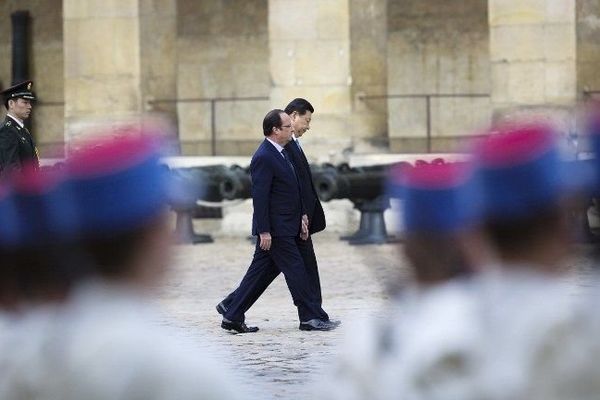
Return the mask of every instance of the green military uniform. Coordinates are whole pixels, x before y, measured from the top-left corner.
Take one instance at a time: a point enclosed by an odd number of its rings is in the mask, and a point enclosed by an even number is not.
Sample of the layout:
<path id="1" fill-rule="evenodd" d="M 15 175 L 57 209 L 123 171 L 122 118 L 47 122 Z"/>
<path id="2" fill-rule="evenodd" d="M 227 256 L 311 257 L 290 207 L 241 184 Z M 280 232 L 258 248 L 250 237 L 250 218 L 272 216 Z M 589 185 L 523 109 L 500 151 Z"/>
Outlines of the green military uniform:
<path id="1" fill-rule="evenodd" d="M 31 134 L 26 127 L 22 126 L 12 117 L 8 115 L 0 127 L 0 177 L 5 175 L 12 170 L 21 170 L 26 164 L 35 168 L 39 168 L 39 161 L 38 152 Z M 2 93 L 7 108 L 8 100 L 21 98 L 29 100 L 36 100 L 31 90 L 32 81 L 26 81 L 5 90 Z"/>

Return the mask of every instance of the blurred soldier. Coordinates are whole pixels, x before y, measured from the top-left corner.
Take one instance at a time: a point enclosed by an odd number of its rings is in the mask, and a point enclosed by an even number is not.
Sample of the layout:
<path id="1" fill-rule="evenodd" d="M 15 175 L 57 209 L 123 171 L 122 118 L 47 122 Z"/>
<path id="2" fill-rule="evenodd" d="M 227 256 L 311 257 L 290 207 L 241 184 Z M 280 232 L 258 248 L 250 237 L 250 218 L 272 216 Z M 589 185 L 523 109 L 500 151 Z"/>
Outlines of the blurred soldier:
<path id="1" fill-rule="evenodd" d="M 570 348 L 561 344 L 578 331 L 578 300 L 568 282 L 567 258 L 570 250 L 570 228 L 568 222 L 568 205 L 582 187 L 584 174 L 576 170 L 579 165 L 563 163 L 559 153 L 556 133 L 552 127 L 544 124 L 528 123 L 497 127 L 476 147 L 474 155 L 484 196 L 484 228 L 497 259 L 480 279 L 482 317 L 485 322 L 486 342 L 480 380 L 487 399 L 549 399 L 543 388 L 549 381 L 559 381 L 567 376 L 572 365 L 563 364 L 562 358 L 570 358 Z M 574 396 L 560 396 L 556 398 L 578 398 Z"/>
<path id="2" fill-rule="evenodd" d="M 306 100 L 302 98 L 296 98 L 289 103 L 284 111 L 290 116 L 293 131 L 292 140 L 284 146 L 296 169 L 301 188 L 302 199 L 306 212 L 309 235 L 306 241 L 297 236 L 296 242 L 304 263 L 308 276 L 309 284 L 314 292 L 318 305 L 322 308 L 322 298 L 320 281 L 316 256 L 314 250 L 311 234 L 319 232 L 325 229 L 326 224 L 324 212 L 315 189 L 309 164 L 300 144 L 299 138 L 310 129 L 310 124 L 314 110 L 313 106 Z M 230 306 L 237 292 L 235 290 L 217 305 L 217 310 L 220 314 L 224 314 Z M 279 269 L 273 269 L 270 279 L 265 279 L 265 285 L 263 291 L 279 274 Z M 329 316 L 324 310 L 321 316 L 322 320 L 329 321 Z M 339 320 L 333 322 L 339 325 Z"/>
<path id="3" fill-rule="evenodd" d="M 352 329 L 333 376 L 326 383 L 325 398 L 356 399 L 477 399 L 472 376 L 479 365 L 477 361 L 481 340 L 476 298 L 470 278 L 483 262 L 481 237 L 477 233 L 479 193 L 469 166 L 462 163 L 427 165 L 393 170 L 391 184 L 391 195 L 403 199 L 402 223 L 405 233 L 404 254 L 409 262 L 414 282 L 394 303 L 385 321 L 370 321 Z"/>
<path id="4" fill-rule="evenodd" d="M 7 112 L 6 118 L 0 129 L 0 177 L 5 176 L 9 171 L 14 169 L 19 170 L 26 164 L 31 164 L 37 167 L 39 163 L 37 149 L 34 143 L 32 135 L 24 125 L 24 121 L 29 118 L 32 108 L 32 101 L 36 99 L 31 91 L 32 81 L 25 81 L 1 92 Z"/>
<path id="5" fill-rule="evenodd" d="M 239 389 L 231 377 L 193 344 L 158 323 L 163 318 L 150 304 L 152 295 L 167 267 L 170 239 L 166 215 L 172 185 L 160 163 L 156 140 L 140 135 L 140 130 L 132 128 L 116 137 L 93 142 L 72 155 L 67 161 L 67 179 L 60 185 L 41 185 L 47 189 L 37 191 L 38 200 L 12 209 L 18 211 L 10 221 L 10 228 L 0 228 L 0 234 L 13 248 L 14 263 L 24 269 L 30 268 L 24 260 L 33 261 L 45 274 L 39 277 L 30 273 L 19 282 L 38 289 L 35 296 L 22 285 L 15 285 L 21 303 L 35 302 L 0 340 L 0 398 L 71 399 L 207 399 L 238 398 Z M 67 222 L 73 220 L 77 235 L 65 237 L 70 244 L 69 253 L 60 250 L 61 232 L 73 232 L 60 226 L 74 226 Z M 26 234 L 35 231 L 50 239 L 43 248 L 46 252 L 27 253 L 37 246 L 36 239 Z M 79 273 L 66 275 L 62 283 L 55 265 L 62 265 Z M 10 204 L 0 202 L 0 212 L 10 209 Z M 30 215 L 40 216 L 42 222 L 37 225 Z M 71 197 L 57 195 L 58 189 Z M 62 258 L 76 262 L 63 263 Z"/>

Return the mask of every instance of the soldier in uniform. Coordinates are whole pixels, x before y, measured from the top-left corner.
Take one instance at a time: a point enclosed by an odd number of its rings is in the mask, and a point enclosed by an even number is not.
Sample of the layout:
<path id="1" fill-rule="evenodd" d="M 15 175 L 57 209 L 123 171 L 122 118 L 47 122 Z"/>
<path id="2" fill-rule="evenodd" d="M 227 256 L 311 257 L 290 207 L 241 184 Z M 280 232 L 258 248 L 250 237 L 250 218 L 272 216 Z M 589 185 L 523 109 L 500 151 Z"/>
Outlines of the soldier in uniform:
<path id="1" fill-rule="evenodd" d="M 32 101 L 36 99 L 31 90 L 33 83 L 32 81 L 25 81 L 9 88 L 1 92 L 7 112 L 6 118 L 0 129 L 0 177 L 5 176 L 10 170 L 21 170 L 23 166 L 30 165 L 37 169 L 39 164 L 38 152 L 31 134 L 25 126 L 24 122 L 30 115 L 32 108 Z"/>
<path id="2" fill-rule="evenodd" d="M 321 386 L 322 399 L 478 399 L 472 376 L 478 367 L 477 356 L 481 340 L 481 331 L 478 318 L 476 288 L 472 279 L 486 258 L 486 253 L 473 252 L 473 247 L 481 250 L 482 244 L 478 229 L 480 210 L 476 203 L 479 196 L 479 188 L 469 163 L 429 164 L 393 169 L 388 190 L 390 196 L 402 199 L 401 221 L 404 235 L 403 253 L 409 265 L 413 280 L 384 311 L 385 320 L 373 318 L 354 325 L 342 348 L 335 368 Z"/>
<path id="3" fill-rule="evenodd" d="M 180 195 L 159 163 L 160 152 L 155 140 L 146 136 L 147 130 L 131 127 L 106 132 L 105 139 L 93 141 L 70 154 L 62 171 L 48 171 L 25 168 L 22 173 L 12 174 L 0 186 L 0 250 L 12 255 L 8 265 L 18 267 L 8 272 L 6 259 L 0 256 L 0 294 L 6 287 L 16 293 L 3 304 L 25 304 L 0 334 L 0 398 L 71 399 L 237 399 L 243 393 L 235 378 L 209 356 L 211 345 L 193 343 L 163 324 L 164 315 L 152 305 L 152 295 L 168 266 L 170 235 L 167 203 Z"/>

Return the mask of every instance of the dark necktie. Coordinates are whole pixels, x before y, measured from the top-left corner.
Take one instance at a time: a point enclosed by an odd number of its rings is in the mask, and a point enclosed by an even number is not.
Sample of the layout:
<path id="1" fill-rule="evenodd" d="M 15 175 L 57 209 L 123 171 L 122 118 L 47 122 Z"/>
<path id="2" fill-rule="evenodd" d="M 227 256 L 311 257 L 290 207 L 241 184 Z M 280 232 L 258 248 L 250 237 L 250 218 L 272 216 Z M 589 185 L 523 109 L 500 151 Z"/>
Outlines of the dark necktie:
<path id="1" fill-rule="evenodd" d="M 298 140 L 294 140 L 294 142 L 296 146 L 300 152 L 301 153 L 303 153 L 302 147 L 300 145 Z"/>
<path id="2" fill-rule="evenodd" d="M 292 170 L 297 180 L 297 175 L 293 164 L 290 160 L 289 155 L 286 149 L 282 149 L 281 153 L 289 166 Z"/>

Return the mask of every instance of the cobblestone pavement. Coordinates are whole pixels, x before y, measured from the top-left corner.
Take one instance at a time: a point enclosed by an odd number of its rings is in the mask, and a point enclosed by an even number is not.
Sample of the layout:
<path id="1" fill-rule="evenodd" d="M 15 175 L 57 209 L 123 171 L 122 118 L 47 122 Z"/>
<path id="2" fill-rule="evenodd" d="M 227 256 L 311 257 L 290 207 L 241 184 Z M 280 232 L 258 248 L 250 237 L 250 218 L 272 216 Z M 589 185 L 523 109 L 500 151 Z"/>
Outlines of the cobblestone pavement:
<path id="1" fill-rule="evenodd" d="M 176 248 L 174 266 L 159 299 L 169 318 L 169 324 L 174 325 L 186 335 L 206 344 L 206 350 L 237 374 L 249 389 L 248 398 L 307 399 L 314 388 L 314 384 L 335 359 L 336 347 L 356 319 L 366 316 L 383 318 L 383 306 L 387 297 L 385 287 L 388 283 L 401 280 L 406 273 L 399 255 L 399 244 L 351 246 L 331 234 L 324 233 L 313 237 L 320 270 L 325 308 L 332 318 L 342 320 L 343 324 L 339 329 L 329 332 L 299 332 L 296 311 L 282 275 L 275 281 L 246 315 L 248 324 L 261 327 L 258 333 L 237 335 L 226 332 L 220 328 L 220 317 L 215 310 L 215 305 L 239 283 L 251 260 L 254 247 L 250 242 L 241 238 L 216 238 L 215 243 L 180 246 Z M 585 272 L 575 276 L 578 286 L 586 286 L 586 272 L 591 269 L 589 259 L 578 257 L 570 265 Z"/>
<path id="2" fill-rule="evenodd" d="M 393 244 L 380 245 L 352 246 L 332 235 L 325 233 L 313 236 L 321 278 L 325 309 L 332 319 L 340 319 L 344 323 L 337 330 L 328 332 L 303 332 L 298 329 L 297 312 L 283 278 L 279 276 L 246 315 L 248 324 L 260 326 L 260 331 L 253 334 L 234 335 L 220 328 L 221 319 L 214 306 L 238 284 L 250 263 L 254 248 L 250 242 L 241 238 L 216 238 L 215 243 L 179 246 L 175 250 L 175 264 L 160 297 L 160 303 L 184 334 L 205 343 L 211 343 L 211 351 L 231 369 L 237 371 L 239 375 L 260 398 L 269 397 L 291 399 L 306 399 L 313 388 L 312 382 L 331 364 L 335 354 L 335 347 L 358 316 L 377 315 L 386 299 L 385 281 L 389 279 L 393 271 L 398 271 L 398 246 Z"/>

